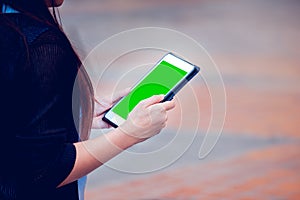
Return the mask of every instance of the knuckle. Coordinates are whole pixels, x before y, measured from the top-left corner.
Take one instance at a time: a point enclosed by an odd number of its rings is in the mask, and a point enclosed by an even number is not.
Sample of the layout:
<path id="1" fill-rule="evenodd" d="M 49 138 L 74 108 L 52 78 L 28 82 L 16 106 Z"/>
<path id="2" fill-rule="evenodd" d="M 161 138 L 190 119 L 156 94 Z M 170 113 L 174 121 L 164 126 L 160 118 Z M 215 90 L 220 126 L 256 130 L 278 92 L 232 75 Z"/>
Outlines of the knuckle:
<path id="1" fill-rule="evenodd" d="M 163 128 L 165 128 L 167 124 L 165 121 L 162 125 Z"/>
<path id="2" fill-rule="evenodd" d="M 173 102 L 169 105 L 172 105 L 169 107 L 174 108 L 175 106 L 175 102 Z"/>
<path id="3" fill-rule="evenodd" d="M 145 105 L 146 104 L 146 100 L 143 100 L 139 102 L 138 105 Z"/>
<path id="4" fill-rule="evenodd" d="M 161 113 L 165 113 L 166 111 L 164 107 L 165 106 L 160 105 L 159 108 L 159 110 Z"/>

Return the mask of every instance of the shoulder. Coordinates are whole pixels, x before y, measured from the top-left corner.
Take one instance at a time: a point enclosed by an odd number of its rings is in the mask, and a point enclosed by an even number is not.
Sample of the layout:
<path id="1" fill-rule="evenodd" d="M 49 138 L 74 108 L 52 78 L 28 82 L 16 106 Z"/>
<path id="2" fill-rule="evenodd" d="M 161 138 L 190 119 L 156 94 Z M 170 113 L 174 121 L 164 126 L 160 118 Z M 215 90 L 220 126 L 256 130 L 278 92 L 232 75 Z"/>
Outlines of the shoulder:
<path id="1" fill-rule="evenodd" d="M 63 57 L 63 58 L 76 59 L 76 55 L 73 50 L 72 46 L 69 41 L 65 34 L 57 27 L 48 24 L 26 15 L 19 13 L 15 14 L 9 15 L 0 15 L 0 34 L 5 37 L 0 37 L 1 51 L 4 52 L 11 52 L 12 55 L 21 54 L 29 59 L 34 58 L 41 60 L 49 59 L 58 60 Z M 11 49 L 13 51 L 7 51 L 7 49 Z"/>
<path id="2" fill-rule="evenodd" d="M 1 38 L 0 36 L 1 53 L 3 53 L 9 51 L 10 49 L 14 49 L 16 47 L 18 47 L 24 43 L 24 39 L 21 36 L 21 35 L 9 20 L 10 19 L 5 18 L 4 16 L 0 15 L 0 32 Z"/>
<path id="3" fill-rule="evenodd" d="M 5 38 L 5 41 L 21 40 L 28 46 L 35 45 L 43 43 L 54 43 L 62 45 L 69 45 L 69 41 L 65 35 L 58 28 L 23 14 L 19 13 L 17 14 L 13 14 L 6 16 L 0 15 L 1 20 L 0 25 L 0 29 L 1 35 L 5 34 L 10 38 Z"/>
<path id="4" fill-rule="evenodd" d="M 61 46 L 65 49 L 65 46 L 70 46 L 69 40 L 67 38 L 63 32 L 58 28 L 38 21 L 32 20 L 31 23 L 26 24 L 26 26 L 21 26 L 22 28 L 22 33 L 26 41 L 29 46 L 33 46 L 37 45 L 39 46 L 45 44 L 51 44 Z"/>
<path id="5" fill-rule="evenodd" d="M 9 21 L 4 18 L 0 15 L 0 36 L 1 34 L 0 41 L 0 60 L 1 60 L 0 64 L 1 68 L 0 73 L 0 77 L 1 81 L 11 80 L 13 78 L 14 74 L 14 70 L 19 64 L 20 63 L 26 61 L 23 57 L 24 53 L 25 55 L 26 47 L 23 37 L 21 35 Z"/>
<path id="6" fill-rule="evenodd" d="M 0 77 L 2 72 L 6 76 L 7 73 L 15 74 L 13 69 L 15 69 L 21 73 L 24 71 L 31 72 L 43 70 L 52 70 L 52 71 L 64 69 L 71 65 L 75 70 L 79 62 L 68 39 L 67 38 L 64 33 L 57 28 L 34 19 L 22 14 L 13 14 L 15 15 L 3 16 L 0 15 L 0 57 L 2 62 L 0 65 L 7 66 L 4 70 L 2 66 Z"/>

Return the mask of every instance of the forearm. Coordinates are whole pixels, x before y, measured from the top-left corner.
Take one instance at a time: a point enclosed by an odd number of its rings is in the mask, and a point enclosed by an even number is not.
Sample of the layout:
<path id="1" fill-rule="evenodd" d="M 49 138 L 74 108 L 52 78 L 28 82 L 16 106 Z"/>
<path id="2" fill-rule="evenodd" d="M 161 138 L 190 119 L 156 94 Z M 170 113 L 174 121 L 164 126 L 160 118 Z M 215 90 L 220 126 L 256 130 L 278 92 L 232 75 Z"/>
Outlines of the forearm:
<path id="1" fill-rule="evenodd" d="M 125 149 L 137 143 L 138 141 L 137 139 L 126 134 L 121 131 L 117 128 L 106 134 L 100 136 L 96 138 L 81 142 L 75 143 L 76 153 L 76 160 L 73 169 L 69 175 L 58 187 L 59 187 L 72 182 L 86 175 L 106 162 L 120 153 Z"/>

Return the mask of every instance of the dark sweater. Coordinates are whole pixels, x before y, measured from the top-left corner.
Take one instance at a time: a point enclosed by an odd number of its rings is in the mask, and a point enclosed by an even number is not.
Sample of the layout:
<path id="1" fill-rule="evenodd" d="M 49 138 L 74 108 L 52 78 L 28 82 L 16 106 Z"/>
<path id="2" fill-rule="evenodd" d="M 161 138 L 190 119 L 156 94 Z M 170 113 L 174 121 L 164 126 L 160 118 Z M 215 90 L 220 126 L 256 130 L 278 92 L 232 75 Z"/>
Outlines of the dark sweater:
<path id="1" fill-rule="evenodd" d="M 67 38 L 56 28 L 40 22 L 21 14 L 1 14 L 0 19 L 0 89 L 1 93 L 0 102 L 1 109 L 0 120 L 1 145 L 0 150 L 1 154 L 0 179 L 0 199 L 78 199 L 77 181 L 56 189 L 57 185 L 63 181 L 70 173 L 75 163 L 76 153 L 73 143 L 79 140 L 72 114 L 72 90 L 77 71 L 78 61 Z"/>

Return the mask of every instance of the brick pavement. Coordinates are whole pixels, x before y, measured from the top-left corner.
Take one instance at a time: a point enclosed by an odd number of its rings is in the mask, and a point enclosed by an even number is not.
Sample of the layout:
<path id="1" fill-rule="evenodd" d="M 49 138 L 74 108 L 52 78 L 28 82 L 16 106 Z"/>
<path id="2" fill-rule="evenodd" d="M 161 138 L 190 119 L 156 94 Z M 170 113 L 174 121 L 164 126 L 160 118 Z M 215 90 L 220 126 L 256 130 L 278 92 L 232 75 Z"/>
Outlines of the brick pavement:
<path id="1" fill-rule="evenodd" d="M 171 199 L 300 199 L 300 175 L 299 171 L 300 167 L 300 142 L 293 143 L 276 145 L 270 147 L 249 152 L 241 156 L 229 159 L 215 161 L 205 164 L 195 164 L 172 170 L 163 173 L 151 174 L 146 177 L 135 180 L 128 181 L 124 181 L 120 183 L 107 185 L 103 187 L 88 190 L 86 195 L 87 199 L 93 200 L 102 199 Z"/>

